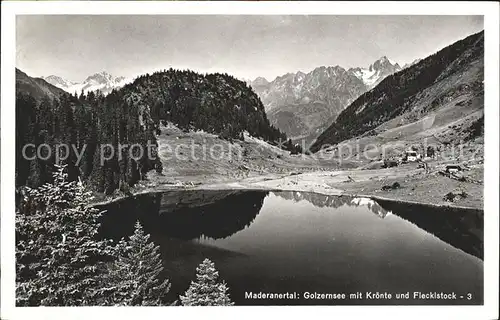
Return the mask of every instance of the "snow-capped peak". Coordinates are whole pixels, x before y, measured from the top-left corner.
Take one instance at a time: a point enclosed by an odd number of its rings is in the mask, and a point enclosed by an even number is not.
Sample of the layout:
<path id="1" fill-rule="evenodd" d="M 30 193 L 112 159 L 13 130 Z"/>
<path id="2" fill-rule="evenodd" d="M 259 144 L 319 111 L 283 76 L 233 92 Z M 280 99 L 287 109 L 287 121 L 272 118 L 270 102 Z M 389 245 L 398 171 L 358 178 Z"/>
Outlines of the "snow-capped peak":
<path id="1" fill-rule="evenodd" d="M 378 70 L 385 68 L 397 67 L 400 68 L 398 64 L 394 62 L 385 56 L 384 56 L 379 59 L 375 61 L 372 65 L 370 65 L 369 69 L 373 69 Z"/>
<path id="2" fill-rule="evenodd" d="M 393 60 L 391 60 L 386 56 L 382 56 L 378 61 L 382 63 L 391 63 L 389 64 L 393 65 L 396 64 L 391 61 Z"/>
<path id="3" fill-rule="evenodd" d="M 370 65 L 368 68 L 352 68 L 348 70 L 358 78 L 358 79 L 362 80 L 367 87 L 372 88 L 382 81 L 385 77 L 401 70 L 399 64 L 391 60 L 385 56 L 383 56 Z"/>
<path id="4" fill-rule="evenodd" d="M 88 77 L 87 78 L 84 82 L 85 83 L 98 83 L 102 84 L 109 83 L 113 83 L 115 82 L 115 78 L 110 74 L 105 71 L 98 73 L 96 73 Z"/>
<path id="5" fill-rule="evenodd" d="M 54 75 L 49 75 L 51 76 L 43 77 L 41 78 L 43 79 L 49 83 L 64 90 L 67 88 L 72 86 L 76 84 L 76 83 L 58 76 Z"/>
<path id="6" fill-rule="evenodd" d="M 96 73 L 87 77 L 83 82 L 79 83 L 69 81 L 57 76 L 51 75 L 53 76 L 44 77 L 43 79 L 57 87 L 58 87 L 70 93 L 78 93 L 82 92 L 87 93 L 91 91 L 95 91 L 100 90 L 103 94 L 107 94 L 116 88 L 119 88 L 132 81 L 134 79 L 128 79 L 124 77 L 115 77 L 109 73 L 105 71 Z"/>

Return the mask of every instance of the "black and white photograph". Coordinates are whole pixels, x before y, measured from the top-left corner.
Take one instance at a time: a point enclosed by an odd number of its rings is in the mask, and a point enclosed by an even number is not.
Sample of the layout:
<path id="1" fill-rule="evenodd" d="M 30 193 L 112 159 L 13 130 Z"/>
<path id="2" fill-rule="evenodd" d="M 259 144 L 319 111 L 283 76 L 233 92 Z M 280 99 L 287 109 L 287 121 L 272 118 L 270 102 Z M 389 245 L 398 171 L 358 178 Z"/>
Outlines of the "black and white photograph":
<path id="1" fill-rule="evenodd" d="M 53 10 L 31 11 L 11 3 L 8 22 L 15 29 L 2 27 L 2 173 L 2 319 L 18 319 L 16 311 L 37 316 L 37 307 L 167 307 L 162 309 L 140 308 L 167 315 L 174 310 L 180 317 L 186 306 L 276 306 L 293 315 L 293 306 L 343 306 L 470 307 L 478 310 L 476 319 L 494 318 L 498 305 L 498 267 L 498 247 L 498 32 L 497 12 L 490 17 L 485 13 L 494 3 L 483 3 L 467 12 L 463 2 L 454 14 L 433 13 L 428 2 L 428 14 L 388 13 L 337 13 L 325 3 L 294 5 L 294 11 L 287 11 L 287 2 L 259 2 L 230 5 L 203 3 L 209 14 L 182 3 L 141 2 L 142 8 L 119 2 L 107 3 L 97 15 L 98 3 L 53 5 Z M 105 308 L 108 316 L 127 308 Z M 4 50 L 4 31 L 12 40 Z M 470 313 L 453 309 L 456 315 L 466 318 Z M 301 316 L 314 311 L 306 308 Z"/>

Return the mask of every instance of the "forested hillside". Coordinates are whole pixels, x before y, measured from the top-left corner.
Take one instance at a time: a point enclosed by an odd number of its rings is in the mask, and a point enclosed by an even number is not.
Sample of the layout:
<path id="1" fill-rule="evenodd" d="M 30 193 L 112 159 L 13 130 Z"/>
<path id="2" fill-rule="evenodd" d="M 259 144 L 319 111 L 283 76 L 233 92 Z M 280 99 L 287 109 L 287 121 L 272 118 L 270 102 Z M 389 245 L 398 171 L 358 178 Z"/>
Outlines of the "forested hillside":
<path id="1" fill-rule="evenodd" d="M 40 100 L 45 97 L 48 97 L 52 99 L 56 98 L 65 93 L 65 91 L 49 83 L 43 79 L 39 78 L 34 78 L 30 77 L 23 72 L 16 68 L 16 93 L 25 93 L 29 94 L 36 99 Z"/>
<path id="2" fill-rule="evenodd" d="M 99 92 L 75 95 L 62 92 L 40 94 L 39 86 L 53 88 L 42 79 L 32 79 L 17 69 L 16 126 L 16 185 L 38 186 L 51 180 L 53 166 L 56 161 L 55 149 L 59 145 L 69 146 L 69 157 L 64 161 L 67 165 L 70 181 L 80 177 L 85 180 L 98 192 L 110 193 L 119 188 L 125 191 L 144 176 L 145 172 L 154 169 L 161 173 L 163 165 L 153 149 L 152 157 L 148 157 L 148 144 L 157 146 L 156 137 L 162 121 L 170 121 L 185 130 L 198 129 L 217 134 L 224 138 L 243 138 L 243 132 L 247 131 L 252 135 L 274 143 L 286 140 L 286 135 L 270 125 L 260 100 L 246 84 L 228 75 L 222 74 L 201 75 L 190 71 L 169 70 L 139 77 L 132 83 L 105 96 Z M 22 156 L 23 147 L 28 144 L 39 146 L 46 143 L 51 148 L 41 148 L 41 154 L 31 161 Z M 138 146 L 132 153 L 126 146 L 119 154 L 119 146 L 140 145 L 144 151 L 141 157 Z M 25 149 L 28 158 L 34 158 L 35 147 Z M 77 164 L 77 156 L 83 152 L 82 160 Z M 294 149 L 290 142 L 287 147 Z"/>
<path id="3" fill-rule="evenodd" d="M 96 191 L 110 193 L 121 185 L 132 185 L 140 179 L 142 174 L 156 167 L 161 170 L 160 162 L 156 158 L 148 159 L 147 155 L 130 157 L 128 149 L 122 149 L 122 157 L 116 151 L 113 157 L 109 154 L 101 155 L 101 145 L 108 144 L 118 151 L 118 144 L 139 144 L 146 150 L 148 140 L 155 144 L 154 124 L 150 121 L 140 119 L 139 115 L 141 111 L 133 105 L 122 100 L 118 91 L 106 97 L 100 94 L 91 93 L 77 97 L 63 93 L 57 100 L 45 97 L 38 101 L 28 94 L 18 92 L 16 100 L 16 185 L 38 186 L 51 180 L 53 166 L 56 162 L 56 150 L 60 150 L 60 158 L 66 163 L 70 181 L 79 177 L 88 181 Z M 25 149 L 26 158 L 22 155 L 23 147 L 29 144 L 36 146 Z M 77 154 L 82 154 L 81 162 L 77 163 Z M 111 147 L 105 147 L 104 151 L 111 152 Z M 33 152 L 40 150 L 38 156 Z M 47 147 L 39 148 L 44 143 Z"/>
<path id="4" fill-rule="evenodd" d="M 225 137 L 238 138 L 243 131 L 247 131 L 253 136 L 260 137 L 268 141 L 287 138 L 279 130 L 270 125 L 263 106 L 259 98 L 246 83 L 226 74 L 211 74 L 203 75 L 190 71 L 170 70 L 139 77 L 131 84 L 127 85 L 120 90 L 126 100 L 140 106 L 149 106 L 151 110 L 151 117 L 156 122 L 160 120 L 170 121 L 185 129 L 194 128 L 204 130 L 210 133 L 217 133 Z"/>
<path id="5" fill-rule="evenodd" d="M 483 91 L 483 83 L 482 64 L 484 52 L 484 32 L 480 32 L 457 42 L 405 69 L 384 79 L 378 86 L 362 95 L 344 110 L 330 127 L 320 135 L 310 150 L 316 152 L 324 145 L 328 144 L 332 145 L 363 134 L 368 134 L 382 124 L 403 114 L 411 114 L 411 118 L 407 122 L 415 121 L 427 114 L 439 108 L 459 95 L 469 94 L 473 96 L 481 96 Z"/>

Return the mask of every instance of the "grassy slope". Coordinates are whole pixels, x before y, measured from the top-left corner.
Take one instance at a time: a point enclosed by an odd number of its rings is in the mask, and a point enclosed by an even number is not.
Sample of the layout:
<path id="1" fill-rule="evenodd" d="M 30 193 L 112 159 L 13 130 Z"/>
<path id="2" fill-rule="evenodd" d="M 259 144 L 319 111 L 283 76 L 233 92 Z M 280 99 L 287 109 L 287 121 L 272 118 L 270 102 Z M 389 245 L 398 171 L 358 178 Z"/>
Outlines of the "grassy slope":
<path id="1" fill-rule="evenodd" d="M 444 153 L 451 151 L 451 145 L 459 145 L 464 144 L 467 148 L 483 150 L 482 141 L 478 140 L 473 143 L 466 141 L 471 125 L 478 119 L 484 115 L 484 100 L 483 91 L 465 90 L 464 89 L 481 83 L 483 78 L 484 62 L 483 58 L 479 58 L 464 69 L 436 82 L 418 94 L 412 102 L 412 107 L 410 111 L 383 123 L 370 132 L 357 137 L 341 142 L 339 146 L 363 149 L 369 145 L 375 145 L 379 147 L 378 153 L 369 152 L 368 156 L 377 156 L 382 148 L 386 150 L 385 157 L 397 156 L 410 146 L 423 146 L 427 144 L 437 144 L 448 143 L 449 147 L 441 146 Z M 429 112 L 429 106 L 435 101 L 440 101 L 432 108 Z"/>
<path id="2" fill-rule="evenodd" d="M 456 43 L 427 58 L 413 66 L 387 78 L 380 84 L 372 90 L 364 94 L 341 113 L 337 119 L 318 139 L 312 149 L 316 151 L 325 144 L 336 144 L 358 136 L 377 135 L 383 130 L 392 129 L 400 125 L 403 131 L 413 129 L 404 126 L 426 117 L 430 117 L 431 122 L 437 110 L 445 106 L 457 98 L 469 94 L 470 98 L 479 97 L 483 94 L 482 89 L 483 72 L 484 68 L 483 33 L 478 33 Z M 414 133 L 428 128 L 417 127 Z"/>
<path id="3" fill-rule="evenodd" d="M 245 141 L 235 140 L 231 142 L 219 138 L 215 135 L 202 132 L 190 132 L 186 133 L 174 126 L 170 125 L 162 128 L 162 132 L 158 138 L 159 144 L 159 153 L 163 163 L 163 176 L 151 172 L 150 179 L 158 186 L 165 186 L 182 183 L 211 183 L 239 181 L 243 179 L 269 175 L 274 177 L 284 175 L 288 175 L 293 172 L 308 172 L 320 170 L 332 170 L 340 168 L 337 161 L 319 161 L 307 156 L 293 155 L 261 140 L 246 136 Z M 219 160 L 220 150 L 223 150 L 224 157 Z M 178 150 L 179 157 L 173 157 L 175 150 Z M 215 157 L 209 156 L 212 149 Z"/>
<path id="4" fill-rule="evenodd" d="M 370 195 L 392 199 L 413 201 L 430 204 L 482 208 L 483 202 L 483 167 L 479 158 L 471 162 L 472 168 L 464 174 L 479 183 L 461 182 L 438 175 L 438 170 L 443 170 L 446 163 L 441 157 L 429 163 L 431 172 L 426 174 L 414 164 L 408 164 L 396 168 L 380 169 L 380 163 L 363 161 L 358 162 L 318 159 L 306 156 L 292 156 L 288 153 L 257 139 L 247 137 L 245 141 L 236 141 L 232 144 L 213 135 L 202 132 L 192 132 L 186 133 L 173 126 L 163 128 L 159 137 L 160 151 L 164 167 L 163 176 L 152 172 L 148 174 L 149 180 L 141 183 L 135 188 L 134 192 L 145 192 L 153 190 L 200 189 L 276 189 L 300 191 L 309 191 L 328 194 Z M 234 151 L 247 150 L 247 155 L 243 158 L 216 160 L 209 157 L 203 160 L 202 144 L 206 145 L 209 151 L 210 146 L 221 145 L 227 151 L 231 145 Z M 452 203 L 442 200 L 447 192 L 463 190 L 468 194 L 467 198 Z M 189 159 L 184 160 L 172 158 L 167 145 L 173 150 L 179 146 L 190 146 L 193 144 L 199 148 L 193 148 L 195 160 L 189 151 L 191 147 L 180 147 L 180 151 Z M 381 186 L 391 184 L 396 181 L 401 184 L 402 188 L 383 192 Z M 350 182 L 348 176 L 355 180 Z"/>

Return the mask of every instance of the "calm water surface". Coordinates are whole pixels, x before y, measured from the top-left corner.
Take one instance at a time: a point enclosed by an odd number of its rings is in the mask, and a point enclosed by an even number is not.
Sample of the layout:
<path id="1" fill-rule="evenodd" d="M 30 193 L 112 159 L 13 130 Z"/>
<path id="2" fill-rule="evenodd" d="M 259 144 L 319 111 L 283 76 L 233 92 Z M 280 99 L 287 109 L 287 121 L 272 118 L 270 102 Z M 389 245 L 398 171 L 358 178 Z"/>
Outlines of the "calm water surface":
<path id="1" fill-rule="evenodd" d="M 195 277 L 196 266 L 206 257 L 214 261 L 222 279 L 226 281 L 230 289 L 231 298 L 239 305 L 354 304 L 483 304 L 482 222 L 481 212 L 447 211 L 414 206 L 410 207 L 386 203 L 382 205 L 367 198 L 339 197 L 297 192 L 231 191 L 173 191 L 165 193 L 149 194 L 127 199 L 105 206 L 101 234 L 107 237 L 117 238 L 132 234 L 134 222 L 139 219 L 161 249 L 165 268 L 164 275 L 172 281 L 171 299 L 184 292 Z M 456 293 L 457 300 L 427 300 L 413 299 L 414 291 Z M 247 299 L 245 293 L 295 293 L 295 299 Z M 305 293 L 346 293 L 346 300 L 304 299 Z M 366 299 L 367 293 L 392 293 L 392 299 Z M 410 292 L 410 299 L 395 299 L 395 294 Z M 349 298 L 349 294 L 361 292 L 362 299 Z"/>

